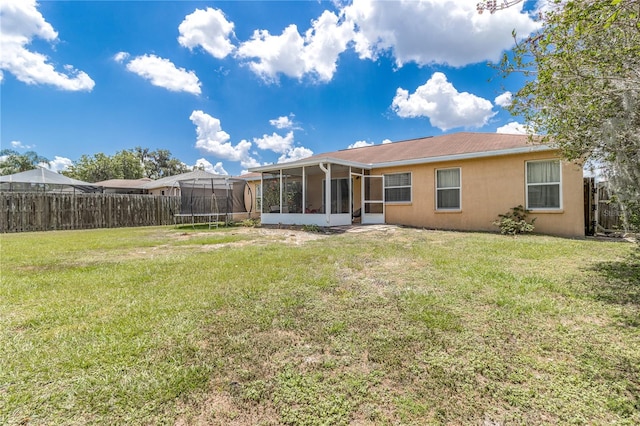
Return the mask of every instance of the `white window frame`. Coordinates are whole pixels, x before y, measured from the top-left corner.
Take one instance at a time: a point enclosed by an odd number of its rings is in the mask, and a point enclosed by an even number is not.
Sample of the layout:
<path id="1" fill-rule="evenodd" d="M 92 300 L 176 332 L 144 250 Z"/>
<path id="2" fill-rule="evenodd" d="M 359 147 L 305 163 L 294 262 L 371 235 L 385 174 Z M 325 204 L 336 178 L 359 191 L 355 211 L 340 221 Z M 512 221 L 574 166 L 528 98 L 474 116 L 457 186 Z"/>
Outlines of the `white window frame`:
<path id="1" fill-rule="evenodd" d="M 257 183 L 255 186 L 255 193 L 256 191 L 255 198 L 255 208 L 257 212 L 262 212 L 262 183 Z"/>
<path id="2" fill-rule="evenodd" d="M 383 189 L 385 196 L 385 204 L 405 204 L 412 203 L 412 185 L 413 181 L 412 172 L 399 172 L 395 173 L 383 174 Z M 387 189 L 400 189 L 403 188 L 409 188 L 409 200 L 391 201 L 387 201 L 388 197 L 387 198 L 386 194 Z M 410 181 L 409 185 L 403 185 L 387 186 L 387 176 L 392 176 L 395 175 L 409 175 L 409 181 Z"/>
<path id="3" fill-rule="evenodd" d="M 526 210 L 537 211 L 559 211 L 563 209 L 563 203 L 562 182 L 563 178 L 562 173 L 562 162 L 558 159 L 546 159 L 542 160 L 531 160 L 525 162 L 525 188 Z M 558 201 L 558 207 L 529 207 L 529 186 L 549 186 L 553 185 L 558 185 L 559 188 L 558 193 L 559 200 Z M 528 181 L 528 168 L 530 163 L 542 163 L 545 162 L 553 162 L 558 163 L 559 173 L 559 182 L 530 183 Z"/>
<path id="4" fill-rule="evenodd" d="M 446 168 L 435 169 L 435 203 L 436 211 L 441 211 L 456 212 L 462 210 L 462 174 L 461 167 L 452 167 Z M 453 190 L 458 189 L 458 207 L 453 208 L 439 207 L 438 204 L 438 192 L 444 190 Z M 438 171 L 447 171 L 449 170 L 458 170 L 459 180 L 459 186 L 453 187 L 447 187 L 439 188 L 438 183 Z"/>

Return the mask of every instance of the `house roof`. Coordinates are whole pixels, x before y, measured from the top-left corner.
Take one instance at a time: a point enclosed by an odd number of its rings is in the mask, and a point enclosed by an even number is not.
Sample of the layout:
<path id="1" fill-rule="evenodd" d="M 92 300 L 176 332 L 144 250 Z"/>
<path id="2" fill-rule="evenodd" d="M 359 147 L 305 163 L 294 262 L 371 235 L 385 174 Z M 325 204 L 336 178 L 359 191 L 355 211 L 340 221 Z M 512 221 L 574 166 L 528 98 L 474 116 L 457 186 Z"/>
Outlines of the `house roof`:
<path id="1" fill-rule="evenodd" d="M 93 183 L 94 185 L 103 187 L 108 188 L 137 189 L 143 189 L 145 184 L 154 181 L 149 178 L 142 178 L 140 179 L 112 179 Z"/>
<path id="2" fill-rule="evenodd" d="M 248 172 L 250 173 L 245 173 L 238 176 L 239 179 L 243 179 L 248 181 L 257 180 L 261 180 L 261 173 L 253 172 Z"/>
<path id="3" fill-rule="evenodd" d="M 210 178 L 218 178 L 222 176 L 201 170 L 195 170 L 190 172 L 163 178 L 149 182 L 143 185 L 142 188 L 147 189 L 151 189 L 171 187 L 178 186 L 178 182 L 182 180 Z"/>
<path id="4" fill-rule="evenodd" d="M 250 170 L 254 172 L 265 171 L 276 168 L 290 168 L 322 162 L 330 162 L 364 168 L 381 167 L 432 162 L 515 154 L 529 152 L 555 150 L 549 146 L 532 143 L 527 135 L 516 135 L 508 134 L 464 132 L 433 137 L 429 137 L 343 150 L 320 154 L 293 162 L 255 168 Z"/>

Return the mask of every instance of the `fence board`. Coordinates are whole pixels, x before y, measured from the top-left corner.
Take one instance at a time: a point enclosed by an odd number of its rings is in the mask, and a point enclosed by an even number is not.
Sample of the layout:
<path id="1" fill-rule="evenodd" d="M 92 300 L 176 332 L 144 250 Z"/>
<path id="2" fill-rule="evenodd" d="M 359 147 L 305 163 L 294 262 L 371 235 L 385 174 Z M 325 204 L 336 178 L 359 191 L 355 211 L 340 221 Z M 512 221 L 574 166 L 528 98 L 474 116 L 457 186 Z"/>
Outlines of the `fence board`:
<path id="1" fill-rule="evenodd" d="M 180 197 L 124 194 L 88 194 L 0 192 L 0 233 L 15 232 L 122 227 L 165 225 L 174 224 L 173 214 L 180 209 Z"/>
<path id="2" fill-rule="evenodd" d="M 602 231 L 611 232 L 621 231 L 624 227 L 623 214 L 620 209 L 619 204 L 611 199 L 612 198 L 606 186 L 602 185 L 597 188 L 598 210 L 598 226 Z"/>

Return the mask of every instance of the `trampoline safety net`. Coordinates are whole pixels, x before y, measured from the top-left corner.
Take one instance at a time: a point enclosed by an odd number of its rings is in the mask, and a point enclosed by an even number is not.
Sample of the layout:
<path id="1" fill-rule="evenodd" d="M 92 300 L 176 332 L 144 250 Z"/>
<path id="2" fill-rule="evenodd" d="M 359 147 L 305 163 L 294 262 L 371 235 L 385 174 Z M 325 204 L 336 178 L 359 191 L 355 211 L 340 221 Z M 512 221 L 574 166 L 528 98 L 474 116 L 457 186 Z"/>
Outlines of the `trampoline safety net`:
<path id="1" fill-rule="evenodd" d="M 207 216 L 215 218 L 217 220 L 224 218 L 225 222 L 232 221 L 234 213 L 245 213 L 249 212 L 246 206 L 252 206 L 252 200 L 248 200 L 249 202 L 245 204 L 245 190 L 251 197 L 251 193 L 246 181 L 242 179 L 237 179 L 225 177 L 218 178 L 203 178 L 184 180 L 179 181 L 181 199 L 180 212 L 180 216 Z"/>

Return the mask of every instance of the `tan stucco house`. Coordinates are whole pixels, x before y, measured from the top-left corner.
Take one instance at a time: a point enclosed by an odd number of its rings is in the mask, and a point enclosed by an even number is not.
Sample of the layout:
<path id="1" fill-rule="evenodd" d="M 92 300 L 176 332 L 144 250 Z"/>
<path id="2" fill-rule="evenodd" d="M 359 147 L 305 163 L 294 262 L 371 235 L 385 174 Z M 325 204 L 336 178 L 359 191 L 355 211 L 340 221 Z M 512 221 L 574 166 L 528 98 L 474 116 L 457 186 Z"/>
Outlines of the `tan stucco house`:
<path id="1" fill-rule="evenodd" d="M 337 151 L 313 156 L 298 161 L 253 168 L 248 177 L 263 224 L 285 224 L 331 226 L 349 225 L 355 222 L 366 224 L 395 224 L 438 229 L 485 231 L 497 231 L 492 222 L 515 206 L 521 205 L 530 211 L 530 218 L 536 218 L 536 232 L 566 236 L 584 236 L 583 172 L 581 166 L 561 159 L 557 150 L 549 146 L 531 143 L 526 135 L 515 135 L 465 132 Z"/>

